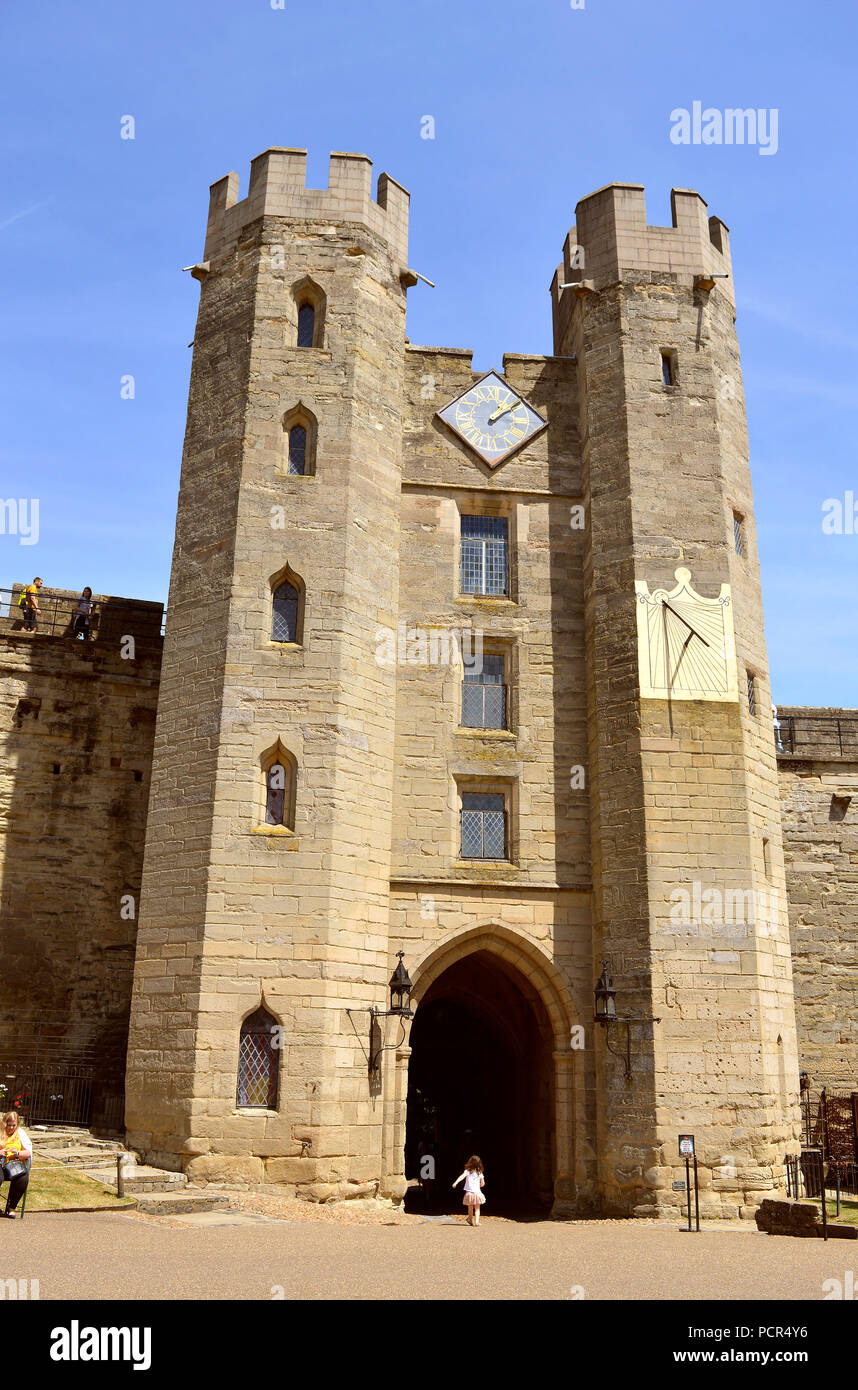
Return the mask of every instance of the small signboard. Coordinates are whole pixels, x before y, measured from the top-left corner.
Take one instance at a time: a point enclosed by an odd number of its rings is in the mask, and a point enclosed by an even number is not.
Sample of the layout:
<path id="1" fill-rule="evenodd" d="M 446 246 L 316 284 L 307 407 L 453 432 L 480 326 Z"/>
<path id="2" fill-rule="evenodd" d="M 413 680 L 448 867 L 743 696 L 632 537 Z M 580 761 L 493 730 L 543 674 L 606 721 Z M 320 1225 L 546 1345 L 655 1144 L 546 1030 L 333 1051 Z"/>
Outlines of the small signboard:
<path id="1" fill-rule="evenodd" d="M 672 1190 L 679 1192 L 684 1192 L 686 1187 L 685 1181 L 677 1180 L 672 1182 Z"/>
<path id="2" fill-rule="evenodd" d="M 689 1158 L 693 1157 L 695 1153 L 694 1135 L 679 1135 L 679 1152 L 682 1157 Z"/>

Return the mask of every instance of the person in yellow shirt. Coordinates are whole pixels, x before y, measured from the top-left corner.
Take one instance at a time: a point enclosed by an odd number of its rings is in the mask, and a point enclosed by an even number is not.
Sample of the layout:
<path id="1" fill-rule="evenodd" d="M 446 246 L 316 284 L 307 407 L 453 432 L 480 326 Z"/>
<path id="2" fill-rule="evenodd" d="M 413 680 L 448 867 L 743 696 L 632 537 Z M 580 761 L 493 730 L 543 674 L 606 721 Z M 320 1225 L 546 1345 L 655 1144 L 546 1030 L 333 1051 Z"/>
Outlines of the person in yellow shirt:
<path id="1" fill-rule="evenodd" d="M 30 1169 L 32 1162 L 32 1142 L 20 1126 L 18 1112 L 10 1111 L 3 1116 L 3 1125 L 5 1133 L 0 1134 L 0 1183 L 8 1180 L 10 1185 L 5 1210 L 2 1215 L 11 1219 L 15 1219 L 15 1210 L 28 1185 Z"/>
<path id="2" fill-rule="evenodd" d="M 25 590 L 21 604 L 24 611 L 24 630 L 35 632 L 37 630 L 39 609 L 38 596 L 43 583 L 42 578 L 37 576 Z"/>

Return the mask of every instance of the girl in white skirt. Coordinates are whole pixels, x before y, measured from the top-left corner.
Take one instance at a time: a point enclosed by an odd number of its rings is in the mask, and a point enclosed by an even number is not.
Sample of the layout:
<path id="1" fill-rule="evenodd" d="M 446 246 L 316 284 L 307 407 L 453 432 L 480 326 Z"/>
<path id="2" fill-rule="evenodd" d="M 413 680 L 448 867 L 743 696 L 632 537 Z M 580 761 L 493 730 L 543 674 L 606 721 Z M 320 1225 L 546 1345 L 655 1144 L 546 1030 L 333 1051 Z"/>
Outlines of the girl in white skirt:
<path id="1" fill-rule="evenodd" d="M 479 1226 L 480 1207 L 485 1203 L 485 1197 L 481 1190 L 484 1185 L 484 1171 L 481 1159 L 476 1155 L 472 1155 L 467 1161 L 463 1172 L 452 1185 L 454 1189 L 458 1184 L 464 1180 L 464 1189 L 463 1202 L 468 1209 L 468 1224 Z"/>

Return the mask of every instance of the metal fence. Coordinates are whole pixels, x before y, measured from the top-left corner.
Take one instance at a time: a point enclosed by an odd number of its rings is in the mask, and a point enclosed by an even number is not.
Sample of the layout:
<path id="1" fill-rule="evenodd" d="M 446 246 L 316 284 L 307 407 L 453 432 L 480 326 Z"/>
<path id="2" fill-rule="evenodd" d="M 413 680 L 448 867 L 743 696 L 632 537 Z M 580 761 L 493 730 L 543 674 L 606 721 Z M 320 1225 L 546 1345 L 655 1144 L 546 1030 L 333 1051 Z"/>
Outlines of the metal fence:
<path id="1" fill-rule="evenodd" d="M 29 1124 L 58 1124 L 120 1133 L 123 1129 L 125 1103 L 123 1079 L 118 1076 L 105 1076 L 103 1069 L 93 1062 L 82 1062 L 60 1060 L 42 1062 L 24 1061 L 0 1062 L 0 1111 L 17 1110 Z"/>
<path id="2" fill-rule="evenodd" d="M 775 726 L 775 736 L 777 751 L 784 754 L 803 755 L 812 758 L 841 758 L 858 759 L 858 718 L 850 717 L 813 715 L 809 716 L 780 716 Z"/>
<path id="3" fill-rule="evenodd" d="M 38 596 L 39 611 L 37 617 L 37 631 L 49 635 L 71 635 L 76 601 L 67 597 L 52 595 L 43 589 Z M 0 589 L 0 618 L 8 620 L 14 624 L 23 626 L 26 609 L 18 603 L 22 591 L 19 587 L 14 589 Z"/>
<path id="4" fill-rule="evenodd" d="M 114 1029 L 114 1035 L 98 1041 L 77 1036 L 67 1019 L 47 1017 L 34 1018 L 6 1016 L 0 1019 L 0 1110 L 17 1110 L 29 1123 L 69 1125 L 121 1131 L 124 1118 L 124 1062 L 125 1036 L 121 1026 Z"/>
<path id="5" fill-rule="evenodd" d="M 37 632 L 44 635 L 73 637 L 74 620 L 77 598 L 64 594 L 53 594 L 43 587 L 38 596 Z M 10 625 L 13 631 L 23 629 L 26 610 L 24 606 L 19 606 L 19 600 L 23 591 L 20 585 L 13 588 L 0 588 L 0 620 Z M 93 600 L 93 611 L 91 617 L 91 635 L 94 639 L 98 634 L 103 610 L 111 601 L 105 600 L 104 605 L 97 600 Z M 162 637 L 165 631 L 166 617 L 165 612 L 161 618 L 159 631 Z"/>
<path id="6" fill-rule="evenodd" d="M 847 1094 L 832 1093 L 825 1088 L 817 1092 L 806 1090 L 801 1093 L 803 1148 L 822 1151 L 828 1161 L 844 1164 L 858 1164 L 858 1090 Z"/>
<path id="7" fill-rule="evenodd" d="M 829 1217 L 840 1215 L 842 1199 L 858 1198 L 858 1091 L 843 1095 L 831 1094 L 824 1088 L 818 1092 L 804 1090 L 801 1094 L 802 1128 L 802 1148 L 800 1153 L 790 1155 L 785 1159 L 788 1197 L 819 1202 L 822 1227 L 826 1229 Z"/>
<path id="8" fill-rule="evenodd" d="M 803 1149 L 800 1154 L 788 1156 L 786 1160 L 787 1194 L 790 1197 L 821 1202 L 824 1181 L 826 1200 L 835 1204 L 835 1214 L 840 1214 L 842 1197 L 858 1197 L 858 1164 L 833 1161 L 825 1158 L 820 1150 Z"/>
<path id="9" fill-rule="evenodd" d="M 0 1064 L 0 1102 L 4 1109 L 18 1110 L 31 1123 L 62 1123 L 72 1125 L 88 1126 L 92 1117 L 93 1086 L 96 1074 L 94 1066 L 83 1064 L 63 1064 L 35 1066 L 25 1063 Z"/>

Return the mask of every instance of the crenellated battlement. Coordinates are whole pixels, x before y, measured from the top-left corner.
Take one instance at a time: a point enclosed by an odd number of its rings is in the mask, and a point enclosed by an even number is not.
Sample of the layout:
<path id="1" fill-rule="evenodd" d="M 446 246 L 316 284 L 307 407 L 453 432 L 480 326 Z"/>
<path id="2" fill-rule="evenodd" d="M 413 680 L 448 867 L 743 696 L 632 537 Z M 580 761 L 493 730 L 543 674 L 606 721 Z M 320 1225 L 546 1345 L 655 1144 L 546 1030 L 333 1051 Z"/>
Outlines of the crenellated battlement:
<path id="1" fill-rule="evenodd" d="M 689 280 L 727 273 L 727 277 L 715 280 L 719 290 L 734 304 L 728 229 L 718 217 L 707 217 L 707 204 L 695 190 L 674 188 L 671 192 L 672 227 L 647 224 L 644 186 L 636 184 L 614 183 L 593 192 L 576 205 L 576 220 L 563 246 L 563 259 L 552 280 L 551 291 L 555 322 L 565 322 L 576 292 L 559 290 L 560 284 L 581 283 L 583 293 L 589 288 L 598 290 L 627 276 L 631 272 L 672 273 Z"/>
<path id="2" fill-rule="evenodd" d="M 372 162 L 366 155 L 333 151 L 330 156 L 329 185 L 327 189 L 306 188 L 307 150 L 272 147 L 252 160 L 248 196 L 239 201 L 239 177 L 234 171 L 211 185 L 209 210 L 204 257 L 208 261 L 237 237 L 244 226 L 264 216 L 272 216 L 331 222 L 344 221 L 361 223 L 386 240 L 404 267 L 407 263 L 409 193 L 386 173 L 379 174 L 375 199 L 372 195 Z"/>

